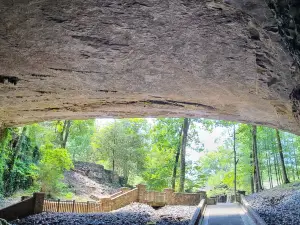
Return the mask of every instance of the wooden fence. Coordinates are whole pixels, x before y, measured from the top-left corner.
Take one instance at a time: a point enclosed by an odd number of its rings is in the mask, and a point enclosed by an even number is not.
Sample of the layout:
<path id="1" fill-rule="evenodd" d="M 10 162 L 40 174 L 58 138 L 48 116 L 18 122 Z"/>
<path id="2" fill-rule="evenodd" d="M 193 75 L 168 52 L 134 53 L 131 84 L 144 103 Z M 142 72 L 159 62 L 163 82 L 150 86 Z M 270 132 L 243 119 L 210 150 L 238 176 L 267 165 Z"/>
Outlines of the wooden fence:
<path id="1" fill-rule="evenodd" d="M 122 188 L 121 191 L 114 194 L 110 196 L 102 198 L 96 202 L 89 201 L 89 202 L 62 201 L 58 200 L 55 201 L 51 200 L 45 200 L 44 203 L 43 211 L 50 212 L 65 212 L 84 213 L 107 212 L 115 210 L 123 207 L 133 202 L 138 202 L 147 204 L 152 206 L 177 205 L 197 205 L 201 200 L 206 198 L 206 192 L 192 193 L 176 193 L 171 189 L 166 189 L 162 192 L 154 191 L 147 191 L 145 185 L 139 184 L 137 187 L 131 190 L 127 188 Z"/>
<path id="2" fill-rule="evenodd" d="M 48 212 L 63 212 L 68 213 L 66 212 L 73 213 L 90 213 L 103 212 L 102 208 L 101 203 L 91 201 L 85 202 L 76 202 L 75 200 L 71 201 L 51 200 L 44 200 L 43 211 Z"/>

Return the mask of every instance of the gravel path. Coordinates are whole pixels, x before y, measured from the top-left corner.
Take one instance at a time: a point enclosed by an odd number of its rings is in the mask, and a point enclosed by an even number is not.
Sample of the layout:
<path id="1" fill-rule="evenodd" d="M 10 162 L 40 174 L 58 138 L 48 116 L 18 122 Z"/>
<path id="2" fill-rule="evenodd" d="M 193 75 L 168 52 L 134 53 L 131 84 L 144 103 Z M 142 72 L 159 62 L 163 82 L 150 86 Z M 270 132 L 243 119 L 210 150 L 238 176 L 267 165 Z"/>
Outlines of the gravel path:
<path id="1" fill-rule="evenodd" d="M 118 210 L 116 210 L 110 213 L 86 214 L 62 213 L 43 213 L 36 215 L 30 216 L 21 220 L 12 222 L 13 225 L 188 225 L 189 221 L 193 214 L 196 209 L 196 206 L 166 206 L 158 210 L 156 210 L 149 206 L 144 204 L 136 203 L 132 203 L 132 204 Z"/>
<path id="2" fill-rule="evenodd" d="M 246 198 L 249 203 L 260 215 L 268 225 L 300 225 L 300 183 L 296 183 L 283 187 L 279 187 L 257 193 L 246 197 Z"/>

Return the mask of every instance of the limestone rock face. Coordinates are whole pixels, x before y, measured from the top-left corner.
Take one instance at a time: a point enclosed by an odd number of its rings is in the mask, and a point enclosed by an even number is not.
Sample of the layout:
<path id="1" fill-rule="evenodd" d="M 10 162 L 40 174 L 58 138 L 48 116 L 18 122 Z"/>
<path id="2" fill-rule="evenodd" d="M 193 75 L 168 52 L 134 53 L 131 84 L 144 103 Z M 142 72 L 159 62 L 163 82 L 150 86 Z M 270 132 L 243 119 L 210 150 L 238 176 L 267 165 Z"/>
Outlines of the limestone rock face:
<path id="1" fill-rule="evenodd" d="M 100 117 L 145 117 L 154 116 L 181 117 L 202 117 L 240 121 L 266 125 L 279 128 L 300 134 L 298 114 L 300 105 L 299 72 L 295 54 L 285 46 L 278 31 L 277 22 L 267 4 L 254 0 L 216 2 L 200 0 L 38 0 L 1 0 L 0 8 L 0 126 L 11 126 L 46 120 Z"/>

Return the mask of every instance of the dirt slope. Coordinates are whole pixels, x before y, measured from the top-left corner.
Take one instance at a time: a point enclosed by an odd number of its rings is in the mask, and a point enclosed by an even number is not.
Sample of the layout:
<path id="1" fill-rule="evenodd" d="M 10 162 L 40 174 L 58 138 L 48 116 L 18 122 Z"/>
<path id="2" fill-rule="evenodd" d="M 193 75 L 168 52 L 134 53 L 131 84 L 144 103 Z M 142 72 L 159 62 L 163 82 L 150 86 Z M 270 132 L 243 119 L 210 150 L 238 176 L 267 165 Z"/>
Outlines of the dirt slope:
<path id="1" fill-rule="evenodd" d="M 65 183 L 69 186 L 76 196 L 78 196 L 84 199 L 97 200 L 97 197 L 98 198 L 112 194 L 118 191 L 119 185 L 106 183 L 99 183 L 80 173 L 73 171 L 69 171 L 65 173 Z"/>
<path id="2" fill-rule="evenodd" d="M 114 172 L 106 169 L 101 165 L 92 163 L 82 162 L 74 162 L 74 169 L 65 173 L 64 181 L 75 195 L 80 198 L 90 200 L 96 200 L 104 196 L 110 195 L 118 191 L 121 186 L 124 186 L 123 178 L 119 176 Z"/>

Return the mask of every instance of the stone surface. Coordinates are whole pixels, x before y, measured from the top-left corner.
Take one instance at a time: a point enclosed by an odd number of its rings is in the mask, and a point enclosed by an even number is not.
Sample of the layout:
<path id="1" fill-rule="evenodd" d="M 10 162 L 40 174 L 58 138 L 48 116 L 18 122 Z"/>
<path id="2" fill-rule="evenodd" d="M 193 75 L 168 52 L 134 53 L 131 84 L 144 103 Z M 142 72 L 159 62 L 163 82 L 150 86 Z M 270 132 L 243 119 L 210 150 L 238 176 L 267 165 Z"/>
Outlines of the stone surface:
<path id="1" fill-rule="evenodd" d="M 124 177 L 120 176 L 118 176 L 116 172 L 114 172 L 111 170 L 106 170 L 103 165 L 101 165 L 93 163 L 77 161 L 75 162 L 74 163 L 74 167 L 73 171 L 81 174 L 99 183 L 106 183 L 115 184 L 120 186 L 124 186 L 127 185 Z"/>
<path id="2" fill-rule="evenodd" d="M 240 121 L 267 125 L 300 134 L 299 121 L 300 104 L 299 71 L 294 55 L 281 43 L 281 39 L 271 11 L 266 4 L 256 0 L 226 0 L 225 4 L 221 2 L 186 0 L 85 0 L 33 0 L 19 1 L 1 0 L 0 8 L 0 126 L 12 126 L 46 120 L 100 117 L 127 117 L 170 116 L 202 117 Z"/>
<path id="3" fill-rule="evenodd" d="M 43 213 L 36 215 L 30 216 L 21 220 L 11 222 L 14 225 L 30 225 L 34 224 L 45 225 L 54 225 L 58 224 L 63 225 L 132 225 L 149 225 L 153 224 L 158 225 L 188 225 L 191 218 L 196 208 L 191 206 L 167 206 L 162 208 L 158 210 L 155 210 L 151 207 L 147 205 L 138 203 L 133 203 L 123 208 L 110 213 L 84 214 L 62 213 Z"/>
<path id="4" fill-rule="evenodd" d="M 78 162 L 74 162 L 74 169 L 70 171 L 66 171 L 64 174 L 64 183 L 75 193 L 78 198 L 89 200 L 99 200 L 99 198 L 113 194 L 120 191 L 120 187 L 126 185 L 124 177 L 119 177 L 118 175 L 113 173 L 113 171 L 104 169 L 105 168 L 101 165 L 85 162 L 80 162 L 76 161 Z"/>
<path id="5" fill-rule="evenodd" d="M 272 225 L 276 224 L 285 225 L 300 225 L 300 204 L 299 206 L 300 198 L 300 182 L 296 182 L 290 184 L 279 186 L 272 189 L 267 190 L 247 196 L 246 195 L 246 199 L 254 210 L 258 212 L 261 218 L 265 221 L 267 225 Z"/>

